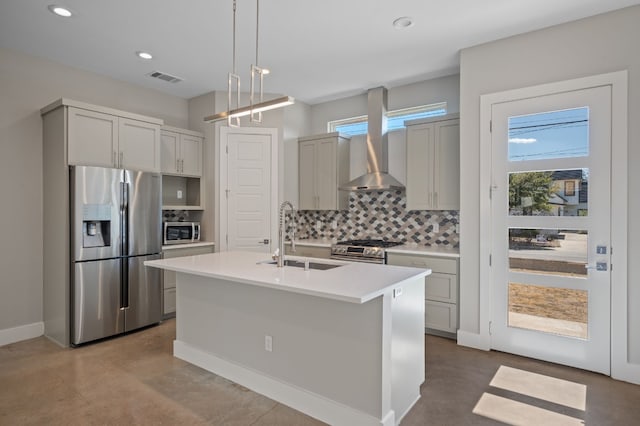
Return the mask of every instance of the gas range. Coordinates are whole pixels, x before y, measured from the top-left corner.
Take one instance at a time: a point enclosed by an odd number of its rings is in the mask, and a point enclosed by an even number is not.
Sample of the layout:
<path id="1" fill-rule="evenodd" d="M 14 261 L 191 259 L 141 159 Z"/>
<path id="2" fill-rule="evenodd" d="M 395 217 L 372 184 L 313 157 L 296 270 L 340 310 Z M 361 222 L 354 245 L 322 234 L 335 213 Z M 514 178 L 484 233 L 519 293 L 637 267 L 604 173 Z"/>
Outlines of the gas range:
<path id="1" fill-rule="evenodd" d="M 376 239 L 362 239 L 360 240 L 351 240 L 338 242 L 331 247 L 331 258 L 333 259 L 373 263 L 382 264 L 386 264 L 386 256 L 385 249 L 403 244 L 403 243 Z"/>

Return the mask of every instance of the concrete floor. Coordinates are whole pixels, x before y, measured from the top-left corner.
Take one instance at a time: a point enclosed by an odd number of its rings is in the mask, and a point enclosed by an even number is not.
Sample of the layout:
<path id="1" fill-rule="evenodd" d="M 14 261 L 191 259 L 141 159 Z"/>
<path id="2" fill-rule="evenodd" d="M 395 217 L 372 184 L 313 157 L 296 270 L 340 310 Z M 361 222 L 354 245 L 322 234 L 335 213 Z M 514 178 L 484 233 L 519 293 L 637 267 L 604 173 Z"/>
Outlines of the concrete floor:
<path id="1" fill-rule="evenodd" d="M 43 337 L 0 347 L 0 425 L 82 425 L 101 424 L 200 425 L 313 425 L 321 423 L 274 401 L 172 357 L 172 344 L 175 334 L 175 320 L 169 320 L 158 326 L 125 336 L 76 349 L 62 349 Z M 638 425 L 640 421 L 640 386 L 620 382 L 601 375 L 497 352 L 486 352 L 460 347 L 450 340 L 427 336 L 427 380 L 422 389 L 422 397 L 403 421 L 402 425 L 534 424 Z"/>

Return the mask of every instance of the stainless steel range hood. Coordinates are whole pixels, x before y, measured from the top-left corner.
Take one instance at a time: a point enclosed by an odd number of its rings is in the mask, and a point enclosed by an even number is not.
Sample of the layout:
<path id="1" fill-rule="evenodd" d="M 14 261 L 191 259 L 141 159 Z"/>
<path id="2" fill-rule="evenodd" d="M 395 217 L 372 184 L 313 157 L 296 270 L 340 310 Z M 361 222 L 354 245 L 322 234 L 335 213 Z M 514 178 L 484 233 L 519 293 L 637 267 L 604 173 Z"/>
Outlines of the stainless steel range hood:
<path id="1" fill-rule="evenodd" d="M 368 122 L 367 145 L 367 173 L 354 179 L 341 187 L 340 190 L 357 191 L 398 190 L 404 189 L 404 185 L 388 173 L 388 148 L 387 119 L 386 115 L 387 109 L 387 89 L 383 87 L 368 90 Z"/>

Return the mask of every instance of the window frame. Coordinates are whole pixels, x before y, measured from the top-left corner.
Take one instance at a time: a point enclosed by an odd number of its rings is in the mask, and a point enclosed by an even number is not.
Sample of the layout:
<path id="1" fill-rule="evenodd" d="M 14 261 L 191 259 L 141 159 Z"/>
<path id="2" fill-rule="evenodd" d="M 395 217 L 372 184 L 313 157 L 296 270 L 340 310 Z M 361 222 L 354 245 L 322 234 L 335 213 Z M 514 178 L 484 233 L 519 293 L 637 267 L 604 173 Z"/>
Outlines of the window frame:
<path id="1" fill-rule="evenodd" d="M 442 110 L 442 114 L 435 114 L 425 117 L 408 118 L 404 121 L 415 119 L 435 117 L 439 116 L 443 116 L 448 113 L 447 106 L 447 101 L 430 104 L 398 109 L 386 113 L 387 119 L 390 119 L 422 113 L 436 112 Z M 339 127 L 347 125 L 368 123 L 368 115 L 362 115 L 343 119 L 331 120 L 327 122 L 327 131 L 330 133 L 335 132 L 339 132 L 349 136 L 363 135 L 367 133 L 353 133 L 346 131 L 340 131 Z M 389 129 L 389 131 L 398 130 L 407 127 L 403 125 L 402 127 L 396 127 Z"/>

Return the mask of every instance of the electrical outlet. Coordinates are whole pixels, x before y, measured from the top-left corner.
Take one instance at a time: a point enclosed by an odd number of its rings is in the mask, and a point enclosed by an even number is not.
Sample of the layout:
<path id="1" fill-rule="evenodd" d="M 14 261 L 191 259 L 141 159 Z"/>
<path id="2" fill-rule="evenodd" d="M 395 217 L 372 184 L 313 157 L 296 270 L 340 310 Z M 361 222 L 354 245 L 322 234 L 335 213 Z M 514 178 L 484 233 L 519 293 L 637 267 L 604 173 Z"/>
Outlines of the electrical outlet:
<path id="1" fill-rule="evenodd" d="M 333 230 L 337 229 L 337 221 L 333 220 L 335 221 L 332 221 L 332 226 L 331 224 Z"/>
<path id="2" fill-rule="evenodd" d="M 318 220 L 316 223 L 316 230 L 319 231 L 321 230 L 322 226 L 322 222 Z"/>
<path id="3" fill-rule="evenodd" d="M 456 224 L 455 227 L 455 231 L 458 235 L 460 232 L 459 224 Z"/>
<path id="4" fill-rule="evenodd" d="M 265 335 L 265 351 L 270 352 L 272 352 L 272 336 L 268 335 Z"/>
<path id="5" fill-rule="evenodd" d="M 181 190 L 177 190 L 177 199 L 182 199 L 183 197 L 183 191 Z"/>
<path id="6" fill-rule="evenodd" d="M 433 223 L 432 228 L 432 232 L 437 233 L 439 232 L 439 225 L 436 221 L 436 223 Z"/>

